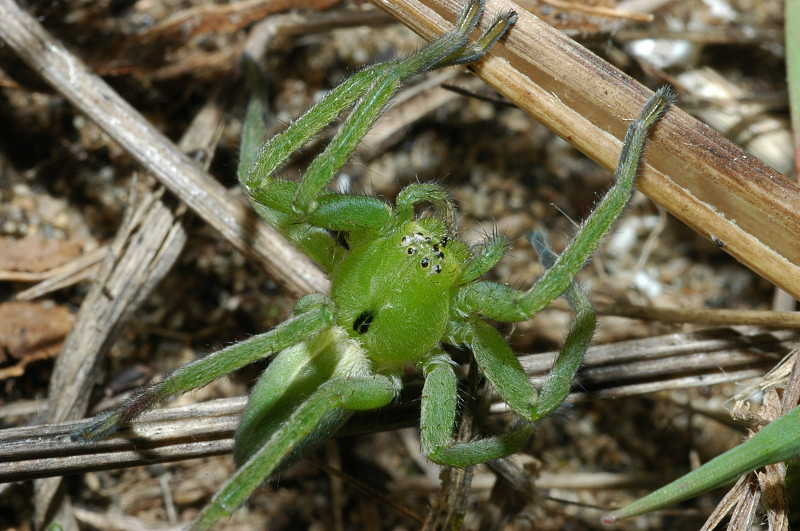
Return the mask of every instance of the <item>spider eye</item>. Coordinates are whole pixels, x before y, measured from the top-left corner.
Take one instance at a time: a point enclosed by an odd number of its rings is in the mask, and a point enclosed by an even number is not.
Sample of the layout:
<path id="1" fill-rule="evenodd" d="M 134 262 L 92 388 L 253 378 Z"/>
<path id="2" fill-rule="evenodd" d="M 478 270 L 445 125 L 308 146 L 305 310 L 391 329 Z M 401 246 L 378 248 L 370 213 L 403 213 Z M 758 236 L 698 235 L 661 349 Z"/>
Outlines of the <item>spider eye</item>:
<path id="1" fill-rule="evenodd" d="M 416 248 L 414 247 L 408 247 L 407 250 L 407 254 L 412 255 L 416 253 Z"/>
<path id="2" fill-rule="evenodd" d="M 428 258 L 423 258 L 420 262 L 420 264 L 422 268 L 426 268 L 428 267 L 430 262 Z"/>
<path id="3" fill-rule="evenodd" d="M 367 310 L 359 315 L 354 322 L 353 326 L 353 330 L 361 335 L 365 334 L 368 330 L 374 319 L 374 312 Z"/>

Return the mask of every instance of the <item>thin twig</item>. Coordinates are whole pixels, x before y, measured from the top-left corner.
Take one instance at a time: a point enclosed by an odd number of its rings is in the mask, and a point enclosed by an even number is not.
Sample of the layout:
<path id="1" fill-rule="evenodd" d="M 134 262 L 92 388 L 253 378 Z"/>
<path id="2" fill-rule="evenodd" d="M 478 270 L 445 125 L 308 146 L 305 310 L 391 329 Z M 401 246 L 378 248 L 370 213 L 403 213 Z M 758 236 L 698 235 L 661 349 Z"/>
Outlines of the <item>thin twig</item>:
<path id="1" fill-rule="evenodd" d="M 610 315 L 656 321 L 666 323 L 690 323 L 702 326 L 734 326 L 738 325 L 755 326 L 778 329 L 800 329 L 800 312 L 761 310 L 708 309 L 676 308 L 667 308 L 631 305 L 599 302 L 594 302 L 595 308 L 600 315 Z"/>

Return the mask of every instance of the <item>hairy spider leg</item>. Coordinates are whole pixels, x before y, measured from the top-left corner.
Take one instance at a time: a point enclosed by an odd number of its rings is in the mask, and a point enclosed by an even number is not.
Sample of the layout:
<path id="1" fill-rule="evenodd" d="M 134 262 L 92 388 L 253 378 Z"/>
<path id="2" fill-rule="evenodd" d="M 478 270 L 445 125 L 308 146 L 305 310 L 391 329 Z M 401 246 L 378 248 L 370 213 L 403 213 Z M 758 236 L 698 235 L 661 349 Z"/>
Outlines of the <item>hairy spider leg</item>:
<path id="1" fill-rule="evenodd" d="M 514 12 L 505 13 L 497 17 L 486 32 L 472 45 L 467 45 L 468 34 L 475 26 L 483 8 L 483 0 L 471 0 L 462 13 L 453 30 L 425 46 L 407 58 L 397 59 L 369 67 L 357 73 L 333 90 L 330 95 L 307 111 L 283 132 L 266 143 L 261 150 L 251 171 L 242 176 L 242 186 L 253 200 L 271 208 L 284 209 L 290 204 L 299 221 L 303 221 L 317 206 L 317 200 L 325 187 L 350 156 L 364 135 L 381 114 L 391 98 L 406 78 L 434 69 L 473 61 L 481 57 L 506 31 L 517 18 Z M 292 201 L 288 204 L 274 197 L 270 188 L 276 180 L 272 174 L 287 158 L 355 102 L 355 107 L 329 145 L 313 162 L 298 185 Z"/>
<path id="2" fill-rule="evenodd" d="M 478 282 L 464 289 L 460 295 L 459 307 L 465 314 L 478 310 L 483 317 L 506 322 L 516 322 L 530 318 L 566 290 L 574 277 L 585 264 L 603 237 L 610 229 L 629 201 L 648 132 L 664 113 L 675 97 L 667 87 L 661 87 L 645 105 L 638 118 L 632 122 L 627 131 L 620 158 L 614 176 L 614 183 L 581 227 L 565 250 L 556 261 L 530 289 L 524 292 L 505 285 L 491 282 Z"/>
<path id="3" fill-rule="evenodd" d="M 530 438 L 533 432 L 533 424 L 523 423 L 505 433 L 462 443 L 454 443 L 453 434 L 457 411 L 457 379 L 451 358 L 443 351 L 436 349 L 427 355 L 421 364 L 425 375 L 425 381 L 422 394 L 421 405 L 420 432 L 421 444 L 424 455 L 433 462 L 454 467 L 465 467 L 506 457 L 520 450 Z"/>
<path id="4" fill-rule="evenodd" d="M 458 301 L 468 303 L 456 309 L 457 315 L 485 317 L 515 322 L 527 318 L 563 292 L 576 314 L 574 324 L 539 395 L 530 383 L 517 357 L 497 330 L 481 319 L 453 321 L 449 333 L 455 344 L 469 345 L 479 366 L 503 399 L 522 419 L 532 422 L 546 416 L 563 402 L 595 329 L 595 314 L 588 299 L 572 279 L 624 208 L 630 195 L 648 131 L 664 112 L 673 97 L 666 89 L 660 89 L 645 106 L 639 117 L 629 126 L 615 178 L 616 184 L 606 195 L 562 256 L 558 258 L 550 247 L 543 233 L 534 234 L 530 239 L 547 270 L 541 279 L 527 292 L 521 292 L 500 284 L 479 282 L 465 286 L 459 293 Z M 491 459 L 496 455 L 509 455 L 511 448 L 524 444 L 532 429 L 530 424 L 518 426 L 502 436 L 456 445 L 451 443 L 454 409 L 441 401 L 444 394 L 455 387 L 455 374 L 442 357 L 432 354 L 422 362 L 426 372 L 426 391 L 423 396 L 423 419 L 437 419 L 444 424 L 432 429 L 433 423 L 423 421 L 423 429 L 431 432 L 423 436 L 423 448 L 427 456 L 434 461 L 453 466 L 461 466 Z M 478 252 L 476 256 L 477 270 L 494 263 L 502 242 L 495 243 L 490 240 L 484 257 Z M 592 239 L 587 240 L 583 233 L 588 233 Z"/>
<path id="5" fill-rule="evenodd" d="M 425 378 L 421 410 L 421 441 L 424 454 L 432 461 L 450 466 L 462 467 L 497 459 L 516 453 L 526 444 L 533 432 L 532 422 L 548 415 L 564 401 L 569 392 L 570 385 L 594 332 L 595 316 L 586 294 L 573 281 L 564 294 L 576 314 L 575 322 L 538 397 L 516 356 L 499 333 L 487 323 L 480 321 L 472 324 L 463 342 L 471 345 L 475 360 L 509 406 L 525 420 L 517 423 L 510 431 L 503 434 L 464 443 L 454 443 L 452 437 L 456 415 L 457 379 L 449 356 L 441 350 L 433 350 L 422 362 Z M 536 233 L 530 238 L 546 268 L 552 267 L 557 258 L 547 242 L 544 233 Z M 491 238 L 484 249 L 489 253 L 483 260 L 475 260 L 488 268 L 496 261 L 495 255 L 504 241 Z"/>
<path id="6" fill-rule="evenodd" d="M 404 79 L 428 70 L 474 61 L 482 56 L 507 30 L 517 17 L 511 12 L 498 16 L 474 44 L 466 46 L 468 35 L 476 25 L 483 8 L 483 0 L 472 0 L 465 7 L 452 31 L 430 43 L 408 58 L 394 60 L 369 67 L 355 74 L 294 122 L 282 133 L 264 143 L 265 88 L 254 64 L 245 62 L 245 71 L 257 97 L 251 98 L 243 131 L 239 178 L 256 211 L 291 242 L 330 274 L 336 261 L 336 242 L 330 238 L 329 231 L 349 231 L 357 228 L 380 227 L 389 219 L 390 212 L 382 201 L 372 198 L 334 194 L 323 189 L 351 154 L 363 136 L 382 112 Z M 300 183 L 275 178 L 271 175 L 293 153 L 331 123 L 347 108 L 355 104 L 354 108 L 332 141 L 308 169 Z M 349 220 L 355 222 L 342 226 L 341 220 Z"/>
<path id="7" fill-rule="evenodd" d="M 82 440 L 87 442 L 98 441 L 110 435 L 145 411 L 175 396 L 204 386 L 219 378 L 254 362 L 268 357 L 296 343 L 298 339 L 310 334 L 317 334 L 329 327 L 332 321 L 331 309 L 328 303 L 312 306 L 305 312 L 279 325 L 272 330 L 226 348 L 181 367 L 169 374 L 160 382 L 145 389 L 126 400 L 118 409 L 98 415 L 85 426 L 71 434 L 72 440 Z"/>
<path id="8" fill-rule="evenodd" d="M 206 530 L 214 526 L 219 520 L 235 511 L 250 495 L 275 469 L 278 465 L 291 455 L 295 447 L 314 433 L 332 412 L 347 410 L 353 411 L 377 409 L 391 402 L 398 395 L 400 383 L 397 379 L 379 375 L 330 380 L 320 386 L 304 401 L 272 435 L 268 441 L 247 462 L 243 464 L 218 492 L 192 525 L 192 530 Z"/>
<path id="9" fill-rule="evenodd" d="M 570 386 L 579 368 L 580 364 L 592 338 L 596 327 L 596 316 L 588 296 L 574 280 L 563 294 L 575 314 L 575 318 L 563 345 L 542 388 L 532 414 L 532 418 L 539 419 L 546 417 L 564 402 L 569 392 Z M 546 269 L 552 268 L 558 258 L 550 246 L 545 233 L 541 231 L 536 231 L 528 237 Z"/>

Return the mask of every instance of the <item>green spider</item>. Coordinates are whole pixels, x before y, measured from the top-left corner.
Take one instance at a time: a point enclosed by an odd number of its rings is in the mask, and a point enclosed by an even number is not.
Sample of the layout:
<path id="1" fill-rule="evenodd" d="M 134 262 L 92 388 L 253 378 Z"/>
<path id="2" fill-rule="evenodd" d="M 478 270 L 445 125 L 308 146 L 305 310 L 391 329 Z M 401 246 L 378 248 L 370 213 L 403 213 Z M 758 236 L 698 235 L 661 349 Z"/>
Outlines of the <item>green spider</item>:
<path id="1" fill-rule="evenodd" d="M 403 367 L 412 362 L 425 374 L 420 424 L 422 451 L 432 461 L 446 466 L 463 467 L 506 457 L 518 451 L 531 438 L 533 422 L 549 414 L 562 403 L 594 331 L 595 317 L 588 300 L 572 280 L 628 202 L 648 131 L 672 101 L 668 91 L 660 89 L 629 128 L 613 186 L 560 257 L 555 256 L 541 233 L 531 239 L 548 271 L 526 292 L 480 278 L 502 258 L 510 244 L 504 236 L 493 236 L 471 249 L 457 235 L 454 205 L 446 189 L 438 184 L 413 184 L 400 191 L 393 206 L 377 198 L 333 193 L 325 188 L 387 105 L 404 79 L 428 70 L 471 62 L 481 57 L 515 22 L 515 12 L 500 14 L 473 45 L 466 42 L 483 9 L 483 0 L 469 0 L 452 31 L 408 57 L 372 66 L 355 74 L 280 134 L 259 148 L 264 137 L 261 100 L 254 97 L 246 114 L 239 179 L 255 210 L 294 245 L 317 262 L 331 280 L 330 295 L 311 294 L 297 301 L 293 317 L 271 330 L 175 370 L 162 381 L 132 396 L 117 410 L 98 415 L 72 437 L 93 442 L 106 437 L 148 409 L 180 393 L 198 388 L 255 361 L 275 356 L 253 389 L 235 438 L 235 460 L 239 468 L 194 522 L 193 529 L 208 529 L 238 508 L 259 484 L 336 433 L 354 411 L 378 409 L 398 398 Z M 578 317 L 540 394 L 533 388 L 510 347 L 487 320 L 515 322 L 528 319 L 563 293 Z M 521 420 L 510 432 L 465 443 L 453 443 L 458 401 L 456 372 L 444 346 L 468 346 L 483 373 Z M 313 161 L 300 183 L 273 178 L 272 173 L 293 153 L 349 107 L 351 112 L 327 148 Z M 424 205 L 431 208 L 425 215 L 417 213 Z"/>

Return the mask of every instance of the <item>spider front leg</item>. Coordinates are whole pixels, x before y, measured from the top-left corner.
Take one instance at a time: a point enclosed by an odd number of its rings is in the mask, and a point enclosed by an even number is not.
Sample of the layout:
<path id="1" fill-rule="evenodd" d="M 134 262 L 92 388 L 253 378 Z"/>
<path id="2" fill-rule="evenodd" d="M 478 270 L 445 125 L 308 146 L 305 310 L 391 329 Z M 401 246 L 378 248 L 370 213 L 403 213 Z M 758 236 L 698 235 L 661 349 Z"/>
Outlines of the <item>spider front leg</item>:
<path id="1" fill-rule="evenodd" d="M 454 342 L 471 346 L 476 362 L 509 407 L 523 419 L 524 423 L 506 434 L 465 444 L 452 444 L 451 438 L 455 415 L 455 402 L 445 397 L 455 396 L 455 376 L 448 360 L 438 353 L 432 353 L 422 362 L 427 376 L 422 402 L 422 447 L 431 460 L 451 466 L 464 466 L 507 456 L 520 449 L 532 432 L 532 423 L 548 415 L 566 399 L 570 385 L 595 330 L 595 315 L 588 299 L 573 280 L 575 276 L 624 208 L 630 196 L 648 131 L 662 115 L 673 98 L 668 89 L 660 89 L 645 106 L 640 115 L 629 127 L 615 177 L 615 184 L 602 200 L 562 255 L 558 258 L 540 232 L 530 238 L 547 270 L 540 280 L 525 293 L 497 283 L 474 281 L 494 264 L 504 251 L 505 242 L 498 238 L 490 239 L 464 270 L 463 279 L 466 283 L 457 296 L 457 315 L 474 317 L 453 324 L 449 333 Z M 534 389 L 514 353 L 503 338 L 484 318 L 513 322 L 529 318 L 563 293 L 576 314 L 576 320 L 540 394 Z"/>
<path id="2" fill-rule="evenodd" d="M 313 336 L 320 333 L 331 325 L 332 315 L 329 300 L 319 296 L 312 295 L 298 301 L 298 308 L 304 309 L 298 315 L 269 331 L 216 352 L 179 368 L 171 373 L 161 381 L 141 391 L 125 401 L 118 409 L 97 415 L 84 426 L 71 434 L 73 440 L 92 442 L 104 439 L 141 414 L 174 396 L 202 387 L 223 376 L 231 373 L 250 364 L 273 355 L 309 336 Z M 313 299 L 313 303 L 304 303 L 306 299 Z"/>
<path id="3" fill-rule="evenodd" d="M 559 258 L 529 290 L 523 292 L 502 284 L 487 282 L 477 282 L 462 291 L 459 302 L 459 310 L 468 314 L 478 312 L 482 317 L 507 322 L 516 322 L 528 319 L 564 292 L 620 215 L 629 201 L 649 130 L 656 124 L 674 99 L 674 94 L 666 87 L 661 87 L 645 105 L 639 116 L 628 128 L 619 161 L 614 174 L 614 184 L 587 219 Z"/>
<path id="4" fill-rule="evenodd" d="M 408 57 L 394 60 L 369 67 L 357 73 L 336 88 L 322 101 L 310 109 L 283 132 L 264 144 L 257 156 L 247 153 L 242 160 L 255 161 L 250 168 L 240 168 L 240 182 L 254 203 L 296 218 L 294 222 L 307 222 L 309 217 L 319 206 L 319 198 L 324 195 L 323 190 L 350 156 L 360 141 L 386 107 L 389 101 L 405 79 L 426 71 L 476 61 L 503 35 L 516 19 L 516 14 L 512 11 L 499 16 L 474 44 L 467 44 L 468 35 L 475 26 L 483 8 L 483 0 L 470 0 L 457 21 L 454 29 Z M 293 153 L 306 143 L 351 105 L 355 107 L 323 153 L 314 160 L 299 184 L 282 184 L 271 175 Z M 256 117 L 257 113 L 248 113 L 248 117 Z M 245 130 L 253 130 L 246 125 Z"/>
<path id="5" fill-rule="evenodd" d="M 192 525 L 191 530 L 208 530 L 223 518 L 229 515 L 245 502 L 252 492 L 284 462 L 292 456 L 298 446 L 317 435 L 332 435 L 325 432 L 326 421 L 332 417 L 348 416 L 351 411 L 376 409 L 385 406 L 397 396 L 400 386 L 399 379 L 378 375 L 369 376 L 333 379 L 323 384 L 301 403 L 272 434 L 267 443 L 260 447 L 236 472 L 218 492 Z"/>

